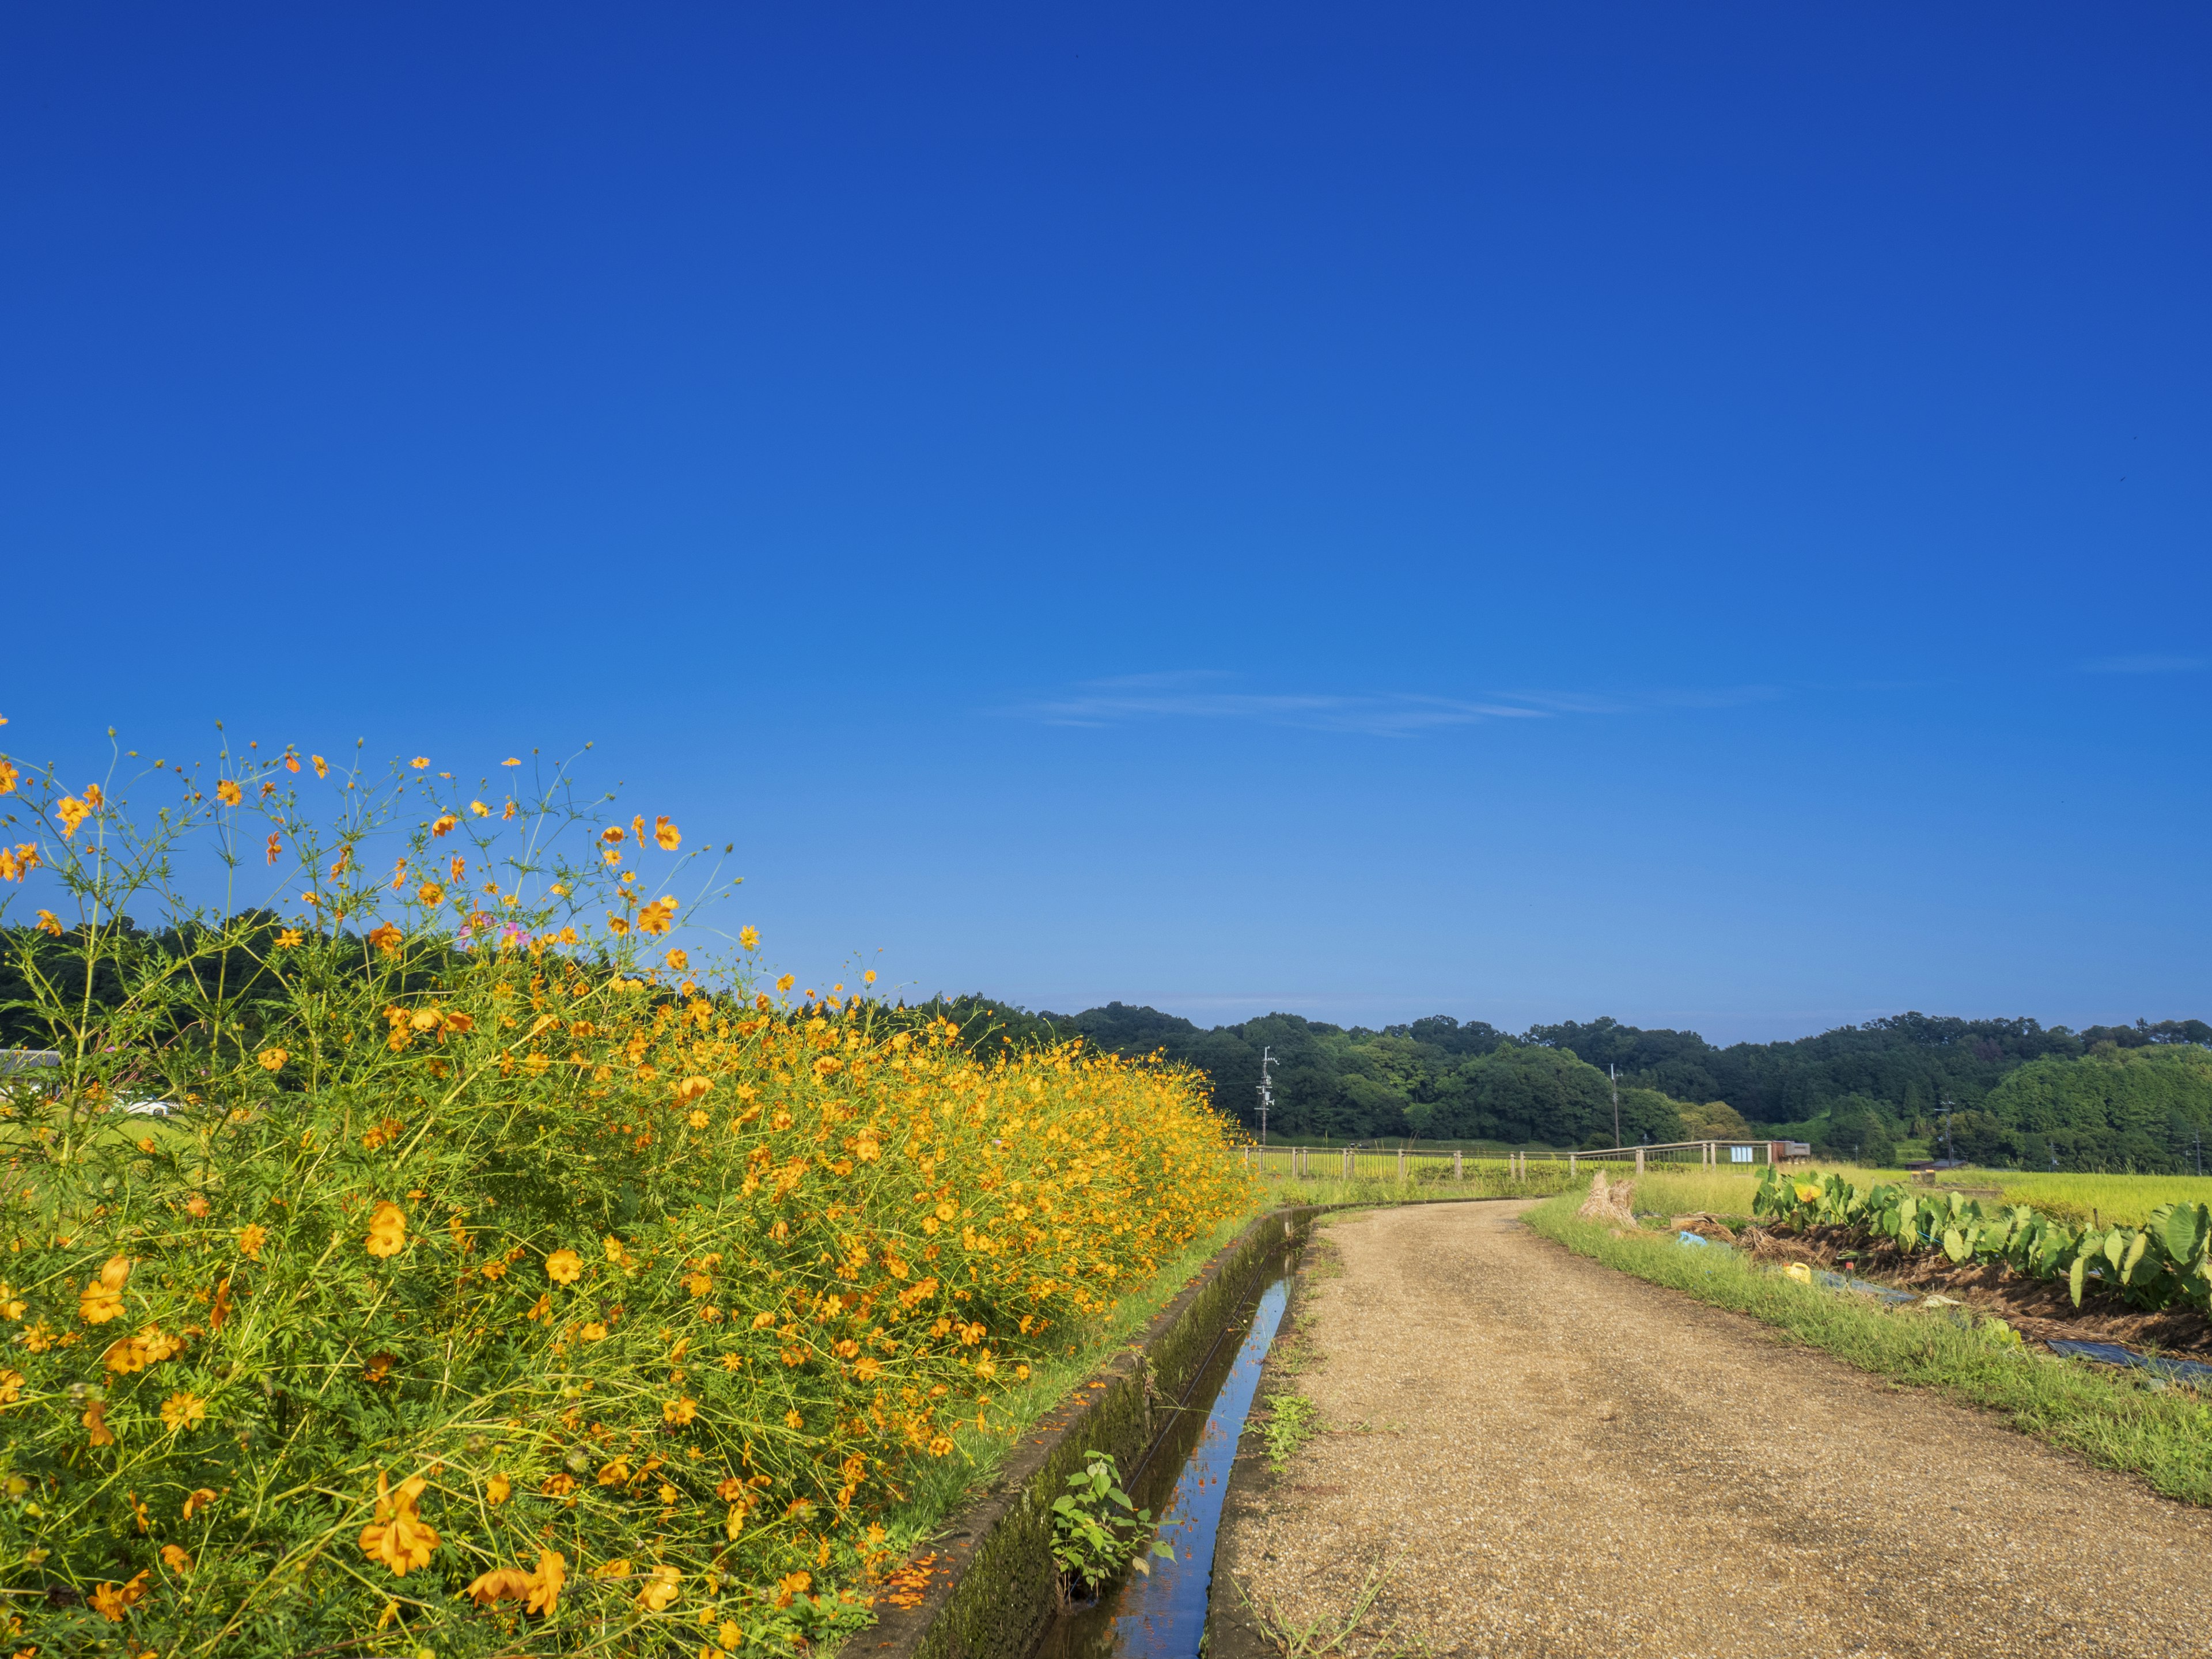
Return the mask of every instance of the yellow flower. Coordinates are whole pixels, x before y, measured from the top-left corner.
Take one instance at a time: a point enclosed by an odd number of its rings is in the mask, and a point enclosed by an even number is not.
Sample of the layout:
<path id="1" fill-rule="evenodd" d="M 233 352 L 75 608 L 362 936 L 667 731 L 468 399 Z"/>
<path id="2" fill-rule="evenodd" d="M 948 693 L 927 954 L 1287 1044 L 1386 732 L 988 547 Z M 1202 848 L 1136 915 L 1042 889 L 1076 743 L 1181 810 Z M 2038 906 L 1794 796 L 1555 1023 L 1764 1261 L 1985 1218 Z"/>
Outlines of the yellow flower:
<path id="1" fill-rule="evenodd" d="M 678 1426 L 687 1425 L 696 1419 L 698 1413 L 698 1402 L 689 1395 L 678 1400 L 664 1402 L 664 1421 Z"/>
<path id="2" fill-rule="evenodd" d="M 680 831 L 669 817 L 663 815 L 656 817 L 655 842 L 664 850 L 674 852 L 680 846 L 682 836 Z"/>
<path id="3" fill-rule="evenodd" d="M 877 977 L 877 971 L 872 969 L 864 971 L 863 977 L 864 983 L 872 984 Z"/>
<path id="4" fill-rule="evenodd" d="M 189 1522 L 198 1510 L 214 1503 L 217 1495 L 212 1489 L 200 1488 L 189 1494 L 184 1501 L 181 1512 L 183 1521 Z"/>
<path id="5" fill-rule="evenodd" d="M 278 948 L 289 951 L 296 948 L 304 942 L 304 935 L 300 930 L 281 928 L 275 941 Z"/>
<path id="6" fill-rule="evenodd" d="M 755 1329 L 764 1329 L 774 1326 L 776 1322 L 776 1315 L 771 1311 L 764 1311 L 756 1315 L 751 1322 L 751 1328 Z"/>
<path id="7" fill-rule="evenodd" d="M 61 937 L 64 931 L 56 916 L 51 910 L 41 908 L 37 913 L 36 925 L 40 931 L 56 938 Z"/>
<path id="8" fill-rule="evenodd" d="M 3 757 L 0 757 L 0 795 L 14 793 L 17 787 L 18 774 L 16 769 Z"/>
<path id="9" fill-rule="evenodd" d="M 240 803 L 241 797 L 240 788 L 234 781 L 226 779 L 217 782 L 216 792 L 218 797 L 224 804 L 234 805 Z"/>
<path id="10" fill-rule="evenodd" d="M 64 796 L 55 806 L 56 816 L 61 820 L 63 834 L 65 839 L 72 838 L 76 830 L 90 814 L 91 809 L 86 803 L 72 796 Z"/>
<path id="11" fill-rule="evenodd" d="M 403 1483 L 396 1493 L 390 1492 L 387 1475 L 380 1471 L 375 1523 L 365 1528 L 360 1536 L 360 1547 L 371 1559 L 384 1563 L 395 1576 L 403 1577 L 411 1570 L 427 1565 L 440 1541 L 439 1534 L 418 1516 L 416 1503 L 428 1484 L 422 1476 L 413 1477 Z"/>
<path id="12" fill-rule="evenodd" d="M 327 778 L 330 769 L 328 763 L 323 756 L 316 755 L 311 757 L 313 766 L 319 778 Z"/>
<path id="13" fill-rule="evenodd" d="M 608 1334 L 607 1327 L 603 1323 L 597 1322 L 588 1322 L 581 1327 L 578 1334 L 582 1340 L 592 1343 L 605 1340 Z"/>
<path id="14" fill-rule="evenodd" d="M 273 1047 L 261 1052 L 257 1057 L 258 1062 L 264 1070 L 272 1073 L 281 1071 L 289 1060 L 289 1052 L 281 1047 Z"/>
<path id="15" fill-rule="evenodd" d="M 741 949 L 749 952 L 757 949 L 760 937 L 757 927 L 749 925 L 741 928 L 738 937 L 738 940 Z"/>
<path id="16" fill-rule="evenodd" d="M 192 1559 L 188 1553 L 177 1545 L 171 1544 L 163 1546 L 160 1556 L 170 1571 L 181 1576 L 189 1576 L 193 1569 Z"/>
<path id="17" fill-rule="evenodd" d="M 487 817 L 490 816 L 490 808 L 480 800 L 475 800 L 471 802 L 470 810 L 472 815 L 480 817 Z"/>
<path id="18" fill-rule="evenodd" d="M 625 936 L 630 930 L 628 921 L 610 912 L 608 915 L 609 930 L 617 937 Z M 57 927 L 53 931 L 58 935 L 59 930 Z M 41 912 L 44 917 L 47 913 Z"/>
<path id="19" fill-rule="evenodd" d="M 610 825 L 600 832 L 600 841 L 610 846 L 620 843 L 624 838 L 625 832 L 620 826 Z"/>
<path id="20" fill-rule="evenodd" d="M 88 1324 L 101 1324 L 121 1316 L 123 1312 L 122 1291 L 132 1265 L 128 1258 L 118 1256 L 111 1258 L 102 1267 L 98 1277 L 88 1284 L 80 1298 L 80 1317 Z"/>
<path id="21" fill-rule="evenodd" d="M 668 950 L 664 957 L 665 965 L 673 971 L 681 972 L 688 970 L 688 952 L 678 948 Z"/>
<path id="22" fill-rule="evenodd" d="M 703 1109 L 695 1109 L 689 1114 L 687 1121 L 691 1127 L 696 1129 L 705 1129 L 710 1121 L 708 1115 Z"/>
<path id="23" fill-rule="evenodd" d="M 547 1275 L 557 1284 L 567 1285 L 574 1283 L 580 1276 L 582 1263 L 580 1256 L 574 1250 L 563 1248 L 553 1252 L 546 1257 L 544 1265 Z"/>
<path id="24" fill-rule="evenodd" d="M 417 890 L 417 898 L 423 905 L 435 905 L 441 902 L 445 896 L 445 889 L 439 884 L 434 881 L 425 881 Z"/>
<path id="25" fill-rule="evenodd" d="M 559 1594 L 565 1581 L 565 1557 L 561 1553 L 541 1547 L 538 1565 L 532 1575 L 532 1587 L 526 1605 L 527 1612 L 549 1616 L 555 1611 Z"/>
<path id="26" fill-rule="evenodd" d="M 781 976 L 775 982 L 775 988 L 779 993 L 787 993 L 795 983 L 795 979 L 792 975 L 787 974 Z"/>
<path id="27" fill-rule="evenodd" d="M 954 1449 L 953 1441 L 940 1435 L 930 1442 L 927 1449 L 930 1455 L 936 1457 L 942 1457 L 950 1454 Z"/>
<path id="28" fill-rule="evenodd" d="M 504 767 L 515 767 L 520 766 L 521 763 L 519 757 L 508 757 L 500 763 Z"/>
<path id="29" fill-rule="evenodd" d="M 648 1613 L 658 1613 L 665 1611 L 679 1595 L 680 1575 L 676 1568 L 664 1565 L 653 1568 L 652 1576 L 639 1592 L 638 1602 Z"/>
<path id="30" fill-rule="evenodd" d="M 239 1244 L 240 1251 L 249 1259 L 258 1262 L 261 1260 L 261 1253 L 267 1238 L 266 1230 L 258 1224 L 248 1224 L 240 1232 Z"/>
<path id="31" fill-rule="evenodd" d="M 410 765 L 413 769 L 420 770 L 427 769 L 430 763 L 429 757 L 418 756 L 410 762 Z"/>
<path id="32" fill-rule="evenodd" d="M 702 1075 L 691 1075 L 685 1078 L 676 1085 L 675 1093 L 678 1105 L 687 1104 L 700 1099 L 711 1091 L 714 1086 L 714 1079 Z"/>
<path id="33" fill-rule="evenodd" d="M 495 1506 L 505 1503 L 511 1494 L 511 1484 L 505 1474 L 495 1474 L 485 1484 L 485 1496 L 488 1503 Z"/>
<path id="34" fill-rule="evenodd" d="M 804 1429 L 804 1419 L 796 1409 L 787 1411 L 784 1420 L 788 1427 L 795 1431 Z"/>
<path id="35" fill-rule="evenodd" d="M 430 826 L 433 837 L 442 837 L 459 826 L 459 819 L 453 813 L 443 813 Z"/>
<path id="36" fill-rule="evenodd" d="M 21 1372 L 7 1369 L 0 1369 L 0 1408 L 11 1405 L 19 1401 L 26 1379 Z"/>
<path id="37" fill-rule="evenodd" d="M 402 951 L 403 936 L 399 929 L 392 922 L 385 922 L 366 935 L 366 942 L 374 946 L 382 954 L 387 956 L 398 956 Z"/>
<path id="38" fill-rule="evenodd" d="M 387 1200 L 379 1202 L 371 1218 L 369 1231 L 365 1240 L 365 1248 L 372 1255 L 382 1258 L 396 1255 L 404 1248 L 406 1241 L 405 1213 L 397 1204 Z"/>
<path id="39" fill-rule="evenodd" d="M 97 1448 L 116 1444 L 116 1437 L 105 1423 L 106 1402 L 104 1399 L 92 1401 L 80 1419 L 88 1431 L 89 1446 Z"/>
<path id="40" fill-rule="evenodd" d="M 169 1395 L 161 1407 L 160 1413 L 165 1426 L 174 1431 L 184 1431 L 196 1427 L 205 1419 L 206 1408 L 204 1401 L 188 1391 L 179 1391 Z"/>

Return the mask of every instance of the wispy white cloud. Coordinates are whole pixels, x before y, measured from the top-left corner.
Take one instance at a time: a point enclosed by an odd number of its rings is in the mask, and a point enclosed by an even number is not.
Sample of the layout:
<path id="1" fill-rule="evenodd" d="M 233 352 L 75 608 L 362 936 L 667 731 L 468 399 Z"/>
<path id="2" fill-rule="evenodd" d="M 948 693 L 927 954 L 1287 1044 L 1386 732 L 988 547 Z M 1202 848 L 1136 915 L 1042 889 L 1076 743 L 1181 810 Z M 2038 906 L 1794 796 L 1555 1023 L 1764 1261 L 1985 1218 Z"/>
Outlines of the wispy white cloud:
<path id="1" fill-rule="evenodd" d="M 1101 727 L 1149 720 L 1244 721 L 1332 732 L 1392 736 L 1502 720 L 1623 714 L 1641 707 L 1728 707 L 1781 695 L 1771 688 L 1756 687 L 1711 692 L 1662 692 L 1626 699 L 1572 692 L 1532 690 L 1498 693 L 1471 700 L 1406 693 L 1259 693 L 1234 689 L 1234 676 L 1219 671 L 1180 671 L 1083 682 L 1063 694 L 1001 711 L 1051 725 Z"/>
<path id="2" fill-rule="evenodd" d="M 2172 654 L 2139 654 L 2088 659 L 2078 665 L 2083 672 L 2106 674 L 2149 675 L 2196 672 L 2212 665 L 2212 661 L 2203 657 Z"/>

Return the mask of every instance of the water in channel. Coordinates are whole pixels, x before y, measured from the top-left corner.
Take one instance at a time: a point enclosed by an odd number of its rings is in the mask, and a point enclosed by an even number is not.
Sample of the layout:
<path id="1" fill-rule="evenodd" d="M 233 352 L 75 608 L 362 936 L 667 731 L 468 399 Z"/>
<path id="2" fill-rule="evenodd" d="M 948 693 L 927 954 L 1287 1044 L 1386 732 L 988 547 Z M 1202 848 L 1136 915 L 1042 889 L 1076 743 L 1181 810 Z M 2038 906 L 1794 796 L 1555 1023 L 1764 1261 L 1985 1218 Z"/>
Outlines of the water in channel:
<path id="1" fill-rule="evenodd" d="M 1259 1381 L 1261 1366 L 1284 1312 L 1295 1261 L 1280 1253 L 1264 1267 L 1261 1295 L 1239 1317 L 1249 1324 L 1237 1341 L 1234 1325 L 1194 1387 L 1176 1425 L 1167 1431 L 1128 1486 L 1137 1504 L 1163 1516 L 1160 1536 L 1175 1547 L 1175 1560 L 1153 1558 L 1150 1577 L 1133 1573 L 1091 1607 L 1078 1608 L 1054 1621 L 1038 1650 L 1036 1659 L 1197 1659 L 1205 1630 L 1217 1533 L 1231 1465 Z"/>

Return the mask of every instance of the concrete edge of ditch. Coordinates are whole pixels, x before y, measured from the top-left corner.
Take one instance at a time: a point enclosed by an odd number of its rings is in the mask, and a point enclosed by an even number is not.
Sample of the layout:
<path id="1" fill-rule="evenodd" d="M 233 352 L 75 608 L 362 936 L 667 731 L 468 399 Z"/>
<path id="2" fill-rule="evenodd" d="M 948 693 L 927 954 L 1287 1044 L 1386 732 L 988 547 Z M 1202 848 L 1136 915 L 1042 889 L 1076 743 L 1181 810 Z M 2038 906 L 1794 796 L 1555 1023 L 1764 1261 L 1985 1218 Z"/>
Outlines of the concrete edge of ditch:
<path id="1" fill-rule="evenodd" d="M 933 1556 L 927 1587 L 917 1606 L 895 1608 L 878 1601 L 878 1623 L 848 1639 L 839 1652 L 851 1659 L 1029 1659 L 1054 1609 L 1054 1574 L 1050 1554 L 1049 1504 L 1089 1451 L 1106 1449 L 1127 1468 L 1151 1445 L 1154 1395 L 1178 1401 L 1194 1380 L 1268 1254 L 1307 1230 L 1315 1216 L 1336 1206 L 1298 1206 L 1271 1210 L 1256 1218 L 1112 1358 L 1029 1431 L 977 1500 L 955 1515 L 923 1553 Z"/>

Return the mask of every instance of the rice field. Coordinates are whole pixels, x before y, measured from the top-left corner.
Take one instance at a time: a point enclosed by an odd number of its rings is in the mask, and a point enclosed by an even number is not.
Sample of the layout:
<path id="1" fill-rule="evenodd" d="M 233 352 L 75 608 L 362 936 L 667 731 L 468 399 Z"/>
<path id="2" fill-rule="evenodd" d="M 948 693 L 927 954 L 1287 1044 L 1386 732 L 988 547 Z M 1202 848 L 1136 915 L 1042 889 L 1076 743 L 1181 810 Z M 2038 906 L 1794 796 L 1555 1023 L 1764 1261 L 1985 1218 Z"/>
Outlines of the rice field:
<path id="1" fill-rule="evenodd" d="M 2212 1203 L 2212 1177 L 1966 1170 L 1929 1190 L 1997 1191 L 2003 1204 L 2028 1204 L 2054 1219 L 2076 1224 L 2142 1225 L 2155 1206 L 2172 1202 Z M 1758 1182 L 1757 1171 L 1654 1166 L 1638 1188 L 1638 1208 L 1677 1213 L 1704 1209 L 1717 1214 L 1748 1215 Z M 1914 1179 L 1910 1172 L 1821 1162 L 1806 1167 L 1824 1174 L 1832 1170 L 1863 1188 L 1879 1181 L 1903 1184 Z"/>

